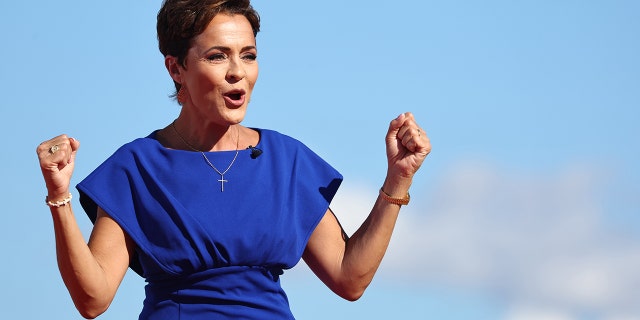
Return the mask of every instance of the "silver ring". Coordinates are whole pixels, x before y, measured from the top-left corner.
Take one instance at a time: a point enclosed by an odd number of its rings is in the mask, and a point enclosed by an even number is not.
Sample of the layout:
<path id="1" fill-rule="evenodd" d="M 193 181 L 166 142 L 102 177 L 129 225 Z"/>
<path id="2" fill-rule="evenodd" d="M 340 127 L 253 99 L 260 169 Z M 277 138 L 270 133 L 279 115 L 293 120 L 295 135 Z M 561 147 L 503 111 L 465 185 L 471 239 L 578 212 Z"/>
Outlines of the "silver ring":
<path id="1" fill-rule="evenodd" d="M 57 145 L 52 145 L 54 146 L 50 147 L 49 152 L 51 154 L 53 154 L 59 150 L 61 148 Z"/>

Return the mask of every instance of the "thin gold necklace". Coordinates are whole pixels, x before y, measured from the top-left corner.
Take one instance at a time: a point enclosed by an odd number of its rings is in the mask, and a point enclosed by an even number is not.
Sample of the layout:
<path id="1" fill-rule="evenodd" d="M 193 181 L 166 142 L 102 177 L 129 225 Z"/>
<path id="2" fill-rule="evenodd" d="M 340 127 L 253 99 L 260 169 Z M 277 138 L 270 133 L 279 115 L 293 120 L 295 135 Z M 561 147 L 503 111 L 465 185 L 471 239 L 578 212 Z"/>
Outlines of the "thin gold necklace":
<path id="1" fill-rule="evenodd" d="M 224 183 L 229 181 L 224 179 L 224 175 L 228 172 L 235 162 L 239 152 L 238 145 L 239 147 L 239 127 L 237 131 L 236 152 L 234 157 L 230 164 L 225 170 L 221 172 L 215 167 L 207 157 L 203 151 L 197 149 L 187 142 L 182 136 L 177 129 L 175 125 L 175 119 L 171 124 L 174 131 L 183 143 L 193 150 L 193 151 L 200 152 L 204 159 L 207 164 L 220 175 L 220 179 L 217 181 L 221 183 L 221 192 L 224 192 Z"/>

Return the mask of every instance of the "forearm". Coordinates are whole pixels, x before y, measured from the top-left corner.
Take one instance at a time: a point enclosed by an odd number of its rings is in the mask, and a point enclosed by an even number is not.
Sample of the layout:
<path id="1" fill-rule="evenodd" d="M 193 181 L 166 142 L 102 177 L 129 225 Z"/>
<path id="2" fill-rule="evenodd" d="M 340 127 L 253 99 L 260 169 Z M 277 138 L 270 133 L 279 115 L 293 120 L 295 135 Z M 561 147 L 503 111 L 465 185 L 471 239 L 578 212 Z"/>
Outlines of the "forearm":
<path id="1" fill-rule="evenodd" d="M 125 273 L 121 270 L 115 274 L 114 280 L 109 280 L 105 271 L 98 262 L 100 261 L 92 249 L 91 242 L 87 244 L 75 219 L 70 200 L 69 185 L 75 165 L 75 157 L 80 146 L 80 142 L 63 134 L 43 142 L 36 148 L 41 170 L 48 192 L 47 203 L 50 207 L 54 228 L 58 266 L 64 282 L 78 311 L 86 318 L 93 318 L 105 311 L 115 294 L 115 288 L 119 284 L 117 276 Z M 126 270 L 128 251 L 124 256 L 121 269 Z M 96 228 L 94 227 L 92 238 Z"/>
<path id="2" fill-rule="evenodd" d="M 341 297 L 350 300 L 358 299 L 372 280 L 387 250 L 399 213 L 401 205 L 408 204 L 408 192 L 415 174 L 431 150 L 429 139 L 417 125 L 412 113 L 404 113 L 391 121 L 386 138 L 386 145 L 388 166 L 387 174 L 379 195 L 368 217 L 351 238 L 347 239 L 335 215 L 329 210 L 314 231 L 307 244 L 304 256 L 305 261 L 324 283 Z"/>
<path id="3" fill-rule="evenodd" d="M 371 282 L 385 254 L 390 242 L 392 235 L 401 207 L 400 205 L 391 203 L 385 200 L 379 195 L 375 202 L 371 211 L 368 217 L 360 227 L 347 242 L 344 255 L 341 266 L 343 274 L 348 285 L 357 294 L 361 294 Z M 400 198 L 404 197 L 408 192 L 409 187 L 411 184 L 411 179 L 402 179 L 394 181 L 387 179 L 383 185 L 382 190 L 393 197 Z"/>
<path id="4" fill-rule="evenodd" d="M 55 235 L 57 259 L 59 269 L 64 282 L 76 307 L 82 315 L 88 318 L 92 318 L 103 312 L 111 301 L 108 297 L 109 287 L 103 270 L 92 253 L 83 236 L 74 216 L 71 204 L 59 207 L 51 207 Z"/>

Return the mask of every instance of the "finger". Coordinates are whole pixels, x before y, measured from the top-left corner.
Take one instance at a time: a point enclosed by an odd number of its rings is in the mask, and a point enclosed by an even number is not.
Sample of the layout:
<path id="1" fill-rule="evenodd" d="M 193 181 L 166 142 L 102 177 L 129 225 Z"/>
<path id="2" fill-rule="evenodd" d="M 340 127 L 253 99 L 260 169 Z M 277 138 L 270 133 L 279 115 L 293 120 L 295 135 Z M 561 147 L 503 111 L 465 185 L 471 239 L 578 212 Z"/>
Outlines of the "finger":
<path id="1" fill-rule="evenodd" d="M 402 142 L 402 145 L 410 151 L 414 153 L 420 152 L 421 153 L 428 153 L 430 148 L 429 140 L 426 134 L 422 128 L 416 123 L 414 119 L 408 119 L 405 123 L 399 130 L 399 138 Z"/>
<path id="2" fill-rule="evenodd" d="M 404 123 L 405 117 L 405 113 L 401 114 L 390 122 L 389 127 L 387 134 L 387 140 L 392 141 L 397 139 L 399 134 L 399 131 L 402 127 Z"/>
<path id="3" fill-rule="evenodd" d="M 80 146 L 80 142 L 76 139 L 72 138 L 69 139 L 71 150 L 71 156 L 69 160 L 69 163 L 71 163 L 75 161 L 76 155 L 78 150 Z"/>
<path id="4" fill-rule="evenodd" d="M 399 129 L 398 136 L 398 138 L 402 140 L 403 140 L 408 137 L 415 133 L 417 134 L 417 124 L 414 123 L 416 122 L 408 121 Z"/>
<path id="5" fill-rule="evenodd" d="M 39 144 L 37 148 L 36 147 L 36 152 L 38 155 L 40 157 L 48 152 L 50 147 L 54 144 L 56 143 L 54 142 L 58 137 L 51 139 L 43 142 Z"/>
<path id="6" fill-rule="evenodd" d="M 51 156 L 52 160 L 58 164 L 58 170 L 62 170 L 64 168 L 69 164 L 74 163 L 76 155 L 79 148 L 79 141 L 73 138 L 66 138 L 66 140 L 62 140 L 61 143 L 53 145 L 52 148 L 57 147 L 57 151 L 54 153 L 51 152 L 52 150 L 50 149 Z"/>
<path id="7" fill-rule="evenodd" d="M 42 168 L 50 170 L 56 168 L 61 169 L 70 161 L 73 149 L 71 145 L 71 140 L 65 135 L 61 135 L 42 143 L 38 146 L 37 151 Z M 74 145 L 79 146 L 75 142 Z"/>
<path id="8" fill-rule="evenodd" d="M 403 146 L 408 150 L 413 153 L 415 153 L 418 145 L 418 140 L 417 133 L 415 134 L 411 133 L 413 132 L 417 132 L 417 129 L 408 129 L 410 130 L 406 130 L 404 136 L 403 134 L 402 142 Z"/>
<path id="9" fill-rule="evenodd" d="M 388 141 L 398 140 L 402 141 L 406 134 L 407 130 L 413 126 L 417 126 L 414 116 L 411 112 L 406 112 L 401 114 L 395 119 L 391 122 L 387 137 Z"/>
<path id="10" fill-rule="evenodd" d="M 416 127 L 416 134 L 412 136 L 414 137 L 412 141 L 414 145 L 414 152 L 424 154 L 425 156 L 429 154 L 431 151 L 431 145 L 430 140 L 426 133 L 423 129 L 418 127 L 417 129 Z"/>

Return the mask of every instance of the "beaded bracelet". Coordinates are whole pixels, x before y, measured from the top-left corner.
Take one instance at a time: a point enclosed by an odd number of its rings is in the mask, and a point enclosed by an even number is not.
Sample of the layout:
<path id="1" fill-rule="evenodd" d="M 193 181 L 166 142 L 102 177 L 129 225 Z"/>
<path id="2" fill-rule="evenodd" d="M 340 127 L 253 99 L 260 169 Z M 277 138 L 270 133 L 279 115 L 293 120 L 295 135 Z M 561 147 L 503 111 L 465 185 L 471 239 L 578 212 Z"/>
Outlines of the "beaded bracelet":
<path id="1" fill-rule="evenodd" d="M 385 192 L 384 192 L 382 188 L 380 188 L 380 194 L 383 199 L 388 202 L 393 204 L 400 205 L 406 205 L 409 203 L 410 199 L 410 195 L 408 192 L 405 198 L 396 198 L 392 197 Z"/>
<path id="2" fill-rule="evenodd" d="M 72 198 L 72 194 L 70 192 L 68 196 L 68 197 L 65 198 L 59 201 L 53 202 L 54 201 L 49 201 L 48 196 L 45 199 L 45 204 L 50 207 L 60 207 L 65 205 L 70 202 Z"/>

